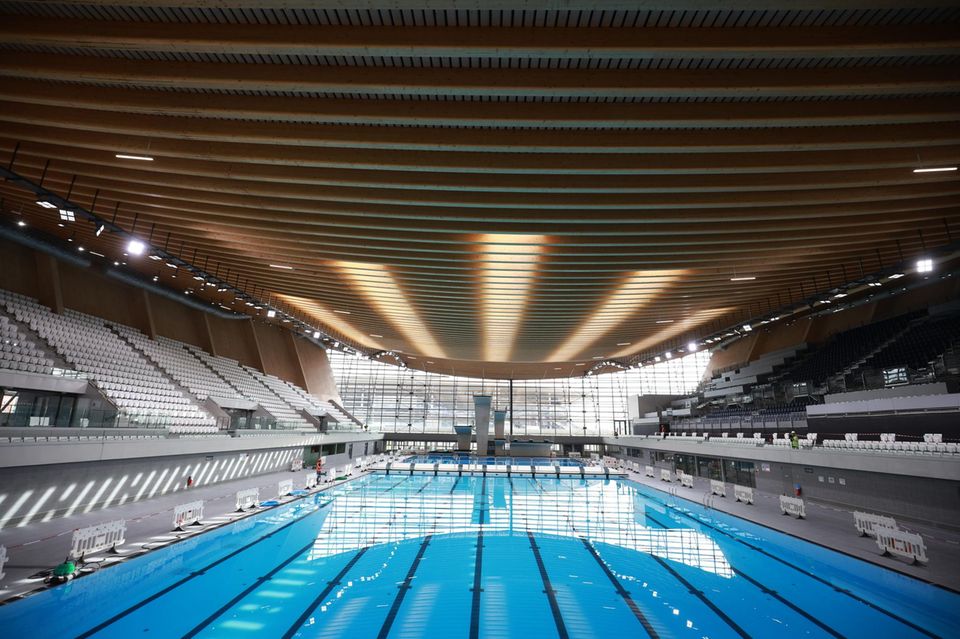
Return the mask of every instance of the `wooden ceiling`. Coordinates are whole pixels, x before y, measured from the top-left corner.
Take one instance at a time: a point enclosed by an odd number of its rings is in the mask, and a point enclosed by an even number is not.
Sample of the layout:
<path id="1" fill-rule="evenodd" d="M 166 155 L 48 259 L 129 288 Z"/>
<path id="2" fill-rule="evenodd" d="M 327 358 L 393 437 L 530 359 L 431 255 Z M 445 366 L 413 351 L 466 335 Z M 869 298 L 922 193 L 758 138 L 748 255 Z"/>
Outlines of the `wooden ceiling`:
<path id="1" fill-rule="evenodd" d="M 105 216 L 200 267 L 239 278 L 242 287 L 365 350 L 401 350 L 411 366 L 498 376 L 566 375 L 599 358 L 629 360 L 641 353 L 677 345 L 936 247 L 960 235 L 959 172 L 914 173 L 912 169 L 960 163 L 960 9 L 838 2 L 835 10 L 807 10 L 798 2 L 753 2 L 751 10 L 714 9 L 703 1 L 629 11 L 601 1 L 593 10 L 542 10 L 339 9 L 340 3 L 284 0 L 245 4 L 224 0 L 0 2 L 0 162 L 20 143 L 14 170 L 38 179 L 49 159 L 43 186 Z M 21 214 L 29 225 L 120 260 L 124 244 L 84 223 L 64 224 L 15 185 L 0 184 L 5 216 Z M 127 263 L 179 290 L 193 285 L 145 258 Z M 148 155 L 153 162 L 119 159 L 116 153 Z M 230 300 L 209 290 L 201 296 L 229 306 Z"/>

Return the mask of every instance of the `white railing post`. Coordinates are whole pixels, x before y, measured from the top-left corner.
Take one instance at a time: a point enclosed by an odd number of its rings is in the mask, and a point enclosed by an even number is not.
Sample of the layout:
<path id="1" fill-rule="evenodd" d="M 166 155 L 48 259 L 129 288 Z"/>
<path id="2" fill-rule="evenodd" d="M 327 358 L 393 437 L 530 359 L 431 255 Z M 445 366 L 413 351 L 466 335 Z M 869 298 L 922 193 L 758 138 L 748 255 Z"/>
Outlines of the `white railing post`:
<path id="1" fill-rule="evenodd" d="M 805 518 L 805 501 L 801 498 L 784 495 L 779 496 L 780 511 L 784 515 L 789 515 L 797 517 L 799 519 Z"/>
<path id="2" fill-rule="evenodd" d="M 874 526 L 882 526 L 887 528 L 898 529 L 898 526 L 894 518 L 858 511 L 854 511 L 855 526 L 858 532 L 859 536 L 875 536 Z"/>
<path id="3" fill-rule="evenodd" d="M 661 469 L 661 481 L 672 482 L 672 472 L 666 469 Z"/>
<path id="4" fill-rule="evenodd" d="M 716 480 L 710 480 L 711 494 L 718 495 L 722 497 L 726 497 L 726 486 L 724 482 Z"/>
<path id="5" fill-rule="evenodd" d="M 921 535 L 877 524 L 873 527 L 878 547 L 883 555 L 891 554 L 901 556 L 909 560 L 913 563 L 918 562 L 927 563 L 926 548 Z"/>
<path id="6" fill-rule="evenodd" d="M 248 508 L 257 506 L 259 503 L 259 488 L 251 488 L 249 489 L 241 490 L 236 493 L 236 511 L 242 511 Z"/>
<path id="7" fill-rule="evenodd" d="M 103 523 L 88 527 L 75 530 L 72 537 L 69 555 L 70 559 L 81 559 L 88 554 L 107 550 L 116 551 L 116 547 L 125 543 L 126 520 L 117 520 L 112 522 Z"/>
<path id="8" fill-rule="evenodd" d="M 196 501 L 176 506 L 174 509 L 174 518 L 173 525 L 175 530 L 182 530 L 183 526 L 200 522 L 203 515 L 203 500 Z"/>
<path id="9" fill-rule="evenodd" d="M 289 480 L 283 480 L 278 482 L 278 496 L 283 497 L 289 495 L 293 490 L 293 481 L 288 479 Z"/>
<path id="10" fill-rule="evenodd" d="M 752 487 L 747 487 L 738 485 L 734 485 L 734 490 L 735 500 L 738 502 L 742 502 L 748 504 L 754 504 L 754 491 Z"/>

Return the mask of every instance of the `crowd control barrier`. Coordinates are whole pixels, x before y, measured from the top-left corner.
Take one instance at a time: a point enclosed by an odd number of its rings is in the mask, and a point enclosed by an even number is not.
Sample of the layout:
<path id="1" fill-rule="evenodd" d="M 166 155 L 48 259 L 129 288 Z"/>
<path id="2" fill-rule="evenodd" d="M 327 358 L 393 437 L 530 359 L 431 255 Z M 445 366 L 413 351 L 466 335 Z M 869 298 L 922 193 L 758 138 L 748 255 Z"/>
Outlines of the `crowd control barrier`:
<path id="1" fill-rule="evenodd" d="M 70 559 L 79 559 L 84 557 L 88 554 L 108 550 L 114 550 L 125 542 L 126 520 L 117 520 L 112 522 L 104 523 L 76 530 L 73 534 L 69 555 Z"/>
<path id="2" fill-rule="evenodd" d="M 661 480 L 667 482 L 672 482 L 672 472 L 666 469 L 661 469 Z"/>
<path id="3" fill-rule="evenodd" d="M 249 489 L 241 490 L 236 493 L 236 511 L 242 511 L 252 507 L 256 507 L 259 503 L 259 488 L 251 488 Z"/>
<path id="4" fill-rule="evenodd" d="M 680 473 L 680 480 L 681 486 L 689 488 L 694 488 L 693 480 L 693 476 L 689 474 Z"/>
<path id="5" fill-rule="evenodd" d="M 7 550 L 5 546 L 0 546 L 0 580 L 2 580 L 5 575 L 3 570 L 8 558 Z"/>
<path id="6" fill-rule="evenodd" d="M 317 487 L 317 481 L 316 474 L 310 473 L 305 476 L 304 485 L 304 489 L 308 490 Z"/>
<path id="7" fill-rule="evenodd" d="M 877 544 L 883 555 L 896 555 L 906 558 L 912 563 L 918 562 L 927 563 L 926 549 L 922 537 L 918 534 L 874 524 L 873 530 L 876 536 Z"/>
<path id="8" fill-rule="evenodd" d="M 176 506 L 174 510 L 174 518 L 173 525 L 175 530 L 182 530 L 183 526 L 200 522 L 203 515 L 204 500 L 196 501 Z"/>
<path id="9" fill-rule="evenodd" d="M 716 480 L 711 480 L 710 483 L 711 490 L 711 494 L 720 496 L 725 498 L 726 494 L 726 486 L 724 482 Z"/>
<path id="10" fill-rule="evenodd" d="M 855 526 L 860 536 L 875 536 L 874 526 L 882 526 L 887 528 L 898 529 L 898 526 L 894 518 L 865 512 L 855 511 L 854 513 Z"/>
<path id="11" fill-rule="evenodd" d="M 289 495 L 293 490 L 293 481 L 288 479 L 278 482 L 278 496 L 283 497 Z"/>
<path id="12" fill-rule="evenodd" d="M 754 493 L 753 488 L 738 485 L 734 485 L 734 490 L 735 500 L 738 502 L 742 502 L 748 504 L 754 504 Z"/>
<path id="13" fill-rule="evenodd" d="M 289 463 L 291 464 L 290 471 L 293 472 L 299 471 L 303 469 L 303 459 L 294 459 Z"/>
<path id="14" fill-rule="evenodd" d="M 781 513 L 784 515 L 790 515 L 801 519 L 805 518 L 805 503 L 802 498 L 792 497 L 784 495 L 781 495 L 779 499 Z"/>
<path id="15" fill-rule="evenodd" d="M 655 475 L 654 467 L 650 466 L 645 466 L 645 475 L 652 478 L 656 476 Z"/>

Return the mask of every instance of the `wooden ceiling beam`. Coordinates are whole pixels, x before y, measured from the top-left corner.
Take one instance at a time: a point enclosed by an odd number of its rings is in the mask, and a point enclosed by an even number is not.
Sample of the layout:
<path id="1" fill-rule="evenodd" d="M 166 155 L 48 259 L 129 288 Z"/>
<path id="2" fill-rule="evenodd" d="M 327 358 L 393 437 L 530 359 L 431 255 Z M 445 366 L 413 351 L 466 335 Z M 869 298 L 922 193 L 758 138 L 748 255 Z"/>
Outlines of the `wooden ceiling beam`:
<path id="1" fill-rule="evenodd" d="M 110 153 L 145 153 L 160 158 L 187 158 L 195 160 L 305 167 L 415 171 L 419 172 L 524 173 L 626 175 L 659 174 L 763 173 L 905 167 L 932 163 L 955 162 L 960 158 L 960 148 L 955 145 L 924 149 L 919 160 L 915 149 L 871 149 L 785 152 L 656 154 L 613 154 L 597 155 L 512 153 L 427 152 L 416 151 L 388 152 L 377 150 L 318 150 L 306 147 L 164 139 L 31 125 L 10 124 L 3 127 L 3 135 L 22 142 L 51 143 L 101 150 Z"/>
<path id="2" fill-rule="evenodd" d="M 309 100 L 287 97 L 188 93 L 79 85 L 12 78 L 0 84 L 0 99 L 29 104 L 142 114 L 320 124 L 339 124 L 385 126 L 446 126 L 558 128 L 708 128 L 842 126 L 888 124 L 927 123 L 960 120 L 960 100 L 954 97 L 889 98 L 885 99 L 801 102 L 696 103 L 548 102 L 493 103 L 313 98 Z"/>
<path id="3" fill-rule="evenodd" d="M 16 163 L 21 172 L 32 175 L 41 173 L 48 158 L 57 158 L 48 171 L 78 176 L 80 184 L 92 184 L 104 179 L 148 186 L 194 189 L 211 193 L 240 194 L 276 198 L 368 202 L 406 201 L 410 203 L 467 202 L 484 195 L 502 196 L 501 202 L 512 196 L 522 202 L 529 195 L 548 195 L 554 198 L 580 196 L 598 197 L 639 193 L 760 193 L 774 191 L 794 193 L 810 190 L 886 187 L 902 185 L 930 184 L 960 179 L 958 175 L 947 173 L 915 173 L 902 169 L 889 169 L 786 174 L 782 173 L 747 175 L 635 176 L 628 179 L 601 176 L 591 177 L 567 176 L 563 179 L 541 176 L 500 176 L 496 177 L 476 176 L 468 180 L 453 175 L 433 174 L 433 179 L 423 179 L 431 174 L 404 174 L 391 172 L 350 179 L 307 171 L 301 176 L 292 167 L 279 171 L 272 167 L 263 167 L 263 172 L 240 174 L 235 166 L 210 162 L 175 161 L 155 163 L 143 171 L 131 167 L 131 162 L 104 153 L 71 147 L 28 145 L 19 150 Z M 0 137 L 0 150 L 5 142 Z"/>
<path id="4" fill-rule="evenodd" d="M 943 146 L 960 143 L 960 121 L 893 125 L 869 125 L 853 127 L 819 127 L 737 130 L 570 130 L 560 134 L 551 130 L 491 130 L 471 128 L 415 128 L 245 122 L 135 114 L 116 114 L 108 119 L 95 110 L 41 106 L 0 100 L 0 121 L 96 132 L 166 139 L 258 144 L 333 149 L 357 149 L 391 151 L 491 152 L 512 153 L 673 153 L 753 152 L 786 149 L 793 151 Z"/>
<path id="5" fill-rule="evenodd" d="M 957 25 L 915 25 L 908 29 L 897 26 L 790 28 L 727 27 L 691 30 L 652 27 L 636 28 L 555 27 L 545 29 L 517 27 L 362 27 L 277 24 L 153 23 L 6 16 L 0 23 L 0 41 L 16 45 L 155 52 L 350 57 L 394 57 L 556 59 L 583 59 L 602 58 L 626 60 L 715 58 L 728 59 L 832 57 L 837 58 L 955 54 L 960 45 Z"/>
<path id="6" fill-rule="evenodd" d="M 0 76 L 148 87 L 259 91 L 368 94 L 399 96 L 465 96 L 629 98 L 718 98 L 853 95 L 906 95 L 960 91 L 960 65 L 922 65 L 886 68 L 882 67 L 807 69 L 644 70 L 472 69 L 355 67 L 320 67 L 267 64 L 229 64 L 133 60 L 129 59 L 12 52 L 0 57 Z"/>

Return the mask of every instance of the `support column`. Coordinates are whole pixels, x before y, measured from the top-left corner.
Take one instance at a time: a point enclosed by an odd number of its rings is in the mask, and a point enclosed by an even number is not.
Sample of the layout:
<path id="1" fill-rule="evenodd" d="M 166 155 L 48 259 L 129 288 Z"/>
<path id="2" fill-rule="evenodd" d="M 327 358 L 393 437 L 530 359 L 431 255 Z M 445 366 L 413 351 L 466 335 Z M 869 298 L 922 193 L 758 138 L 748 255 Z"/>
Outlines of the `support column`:
<path id="1" fill-rule="evenodd" d="M 244 329 L 250 342 L 255 360 L 253 366 L 263 373 L 266 373 L 264 363 L 260 342 L 256 332 L 256 328 L 253 320 L 240 320 L 244 322 Z"/>
<path id="2" fill-rule="evenodd" d="M 492 397 L 488 395 L 474 395 L 475 413 L 475 422 L 477 446 L 477 455 L 484 456 L 488 454 L 490 415 Z"/>
<path id="3" fill-rule="evenodd" d="M 35 252 L 37 288 L 36 295 L 39 302 L 59 314 L 64 313 L 64 306 L 58 261 L 51 255 L 37 251 Z"/>
<path id="4" fill-rule="evenodd" d="M 504 455 L 505 442 L 504 429 L 505 424 L 506 410 L 494 410 L 494 441 L 495 455 L 499 456 Z"/>

